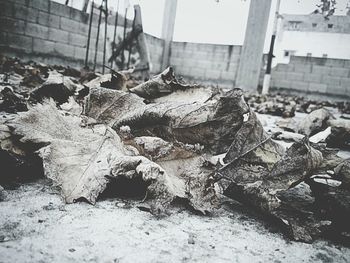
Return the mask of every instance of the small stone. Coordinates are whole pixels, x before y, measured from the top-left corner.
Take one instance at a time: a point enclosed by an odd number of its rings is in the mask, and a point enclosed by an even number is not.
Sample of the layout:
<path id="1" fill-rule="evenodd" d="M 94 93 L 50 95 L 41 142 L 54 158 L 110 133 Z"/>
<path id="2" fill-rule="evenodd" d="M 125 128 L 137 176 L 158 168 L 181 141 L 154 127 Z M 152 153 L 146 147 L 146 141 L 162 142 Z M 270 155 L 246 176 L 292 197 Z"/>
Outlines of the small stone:
<path id="1" fill-rule="evenodd" d="M 188 244 L 195 244 L 194 235 L 192 234 L 190 234 L 188 240 Z"/>

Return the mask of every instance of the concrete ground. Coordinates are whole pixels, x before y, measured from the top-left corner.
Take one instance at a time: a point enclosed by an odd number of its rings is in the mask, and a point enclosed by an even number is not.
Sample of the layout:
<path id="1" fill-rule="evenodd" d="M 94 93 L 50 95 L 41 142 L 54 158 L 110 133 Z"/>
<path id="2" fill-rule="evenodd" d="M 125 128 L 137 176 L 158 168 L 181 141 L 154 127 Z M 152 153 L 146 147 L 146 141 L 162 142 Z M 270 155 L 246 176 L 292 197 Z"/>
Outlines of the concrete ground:
<path id="1" fill-rule="evenodd" d="M 288 241 L 281 233 L 274 231 L 254 215 L 245 211 L 240 205 L 233 203 L 225 205 L 212 217 L 196 215 L 180 207 L 176 208 L 170 216 L 160 219 L 156 218 L 148 212 L 144 212 L 137 208 L 138 201 L 127 201 L 115 198 L 100 201 L 94 206 L 84 203 L 65 205 L 59 196 L 48 187 L 46 181 L 40 181 L 24 185 L 16 190 L 7 191 L 7 200 L 0 203 L 0 241 L 0 262 L 188 262 L 350 262 L 350 249 L 324 241 L 319 241 L 309 244 Z"/>

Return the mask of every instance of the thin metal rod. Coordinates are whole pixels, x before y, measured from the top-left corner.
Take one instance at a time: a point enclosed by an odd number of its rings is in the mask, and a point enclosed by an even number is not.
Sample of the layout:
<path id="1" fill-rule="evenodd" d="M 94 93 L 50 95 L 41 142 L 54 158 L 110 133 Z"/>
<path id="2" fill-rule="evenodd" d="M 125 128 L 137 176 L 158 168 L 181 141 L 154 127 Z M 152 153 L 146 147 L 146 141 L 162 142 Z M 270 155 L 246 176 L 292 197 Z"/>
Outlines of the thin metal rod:
<path id="1" fill-rule="evenodd" d="M 129 68 L 130 64 L 131 55 L 132 47 L 132 42 L 133 44 L 132 37 L 128 47 L 128 57 L 127 68 Z M 133 21 L 131 35 L 134 31 L 135 27 L 136 13 L 136 9 L 134 12 L 134 17 Z"/>
<path id="2" fill-rule="evenodd" d="M 121 43 L 124 43 L 126 36 L 127 19 L 127 14 L 128 8 L 126 8 L 125 11 L 124 26 L 123 38 L 123 42 Z M 123 44 L 122 53 L 122 69 L 124 69 L 125 57 L 124 50 L 124 46 Z"/>
<path id="3" fill-rule="evenodd" d="M 267 65 L 266 74 L 270 74 L 271 72 L 272 58 L 273 60 L 274 55 L 273 55 L 275 40 L 277 32 L 278 19 L 279 15 L 280 0 L 277 0 L 277 2 L 275 14 L 273 29 L 273 33 L 271 38 L 270 47 L 268 55 L 268 60 Z"/>
<path id="4" fill-rule="evenodd" d="M 115 45 L 117 29 L 118 22 L 119 12 L 119 0 L 118 0 L 117 5 L 116 17 L 115 19 L 114 32 L 112 46 L 112 55 L 115 49 Z M 110 64 L 110 68 L 113 68 L 113 65 L 114 59 L 112 59 Z"/>
<path id="5" fill-rule="evenodd" d="M 277 33 L 277 29 L 279 16 L 279 12 L 281 0 L 277 0 L 276 7 L 274 22 L 273 27 L 273 32 L 271 37 L 269 53 L 268 52 L 267 64 L 263 83 L 262 94 L 268 94 L 270 85 L 271 75 L 272 62 L 274 55 L 274 47 Z"/>
<path id="6" fill-rule="evenodd" d="M 95 50 L 94 65 L 93 70 L 95 71 L 96 68 L 97 58 L 98 45 L 99 41 L 100 28 L 102 13 L 102 4 L 100 7 L 99 19 L 98 22 L 97 35 L 95 45 Z"/>
<path id="7" fill-rule="evenodd" d="M 94 9 L 94 0 L 92 2 L 91 9 L 89 25 L 88 36 L 86 51 L 85 62 L 85 68 L 88 68 L 88 60 L 89 56 L 90 42 L 91 35 L 92 21 Z"/>
<path id="8" fill-rule="evenodd" d="M 105 4 L 105 24 L 104 41 L 103 58 L 103 65 L 102 72 L 104 75 L 105 71 L 105 64 L 106 48 L 107 32 L 108 15 L 108 7 L 107 0 L 104 0 Z"/>

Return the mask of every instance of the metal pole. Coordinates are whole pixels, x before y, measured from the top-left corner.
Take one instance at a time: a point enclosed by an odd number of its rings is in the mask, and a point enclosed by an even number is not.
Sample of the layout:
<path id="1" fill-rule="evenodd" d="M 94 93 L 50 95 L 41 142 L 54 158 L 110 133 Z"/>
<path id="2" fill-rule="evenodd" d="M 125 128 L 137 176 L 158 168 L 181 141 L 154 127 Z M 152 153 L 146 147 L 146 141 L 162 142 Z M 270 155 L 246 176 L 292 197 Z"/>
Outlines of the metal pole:
<path id="1" fill-rule="evenodd" d="M 132 38 L 129 44 L 128 53 L 129 51 L 128 57 L 127 68 L 129 68 L 130 64 L 131 55 L 132 47 L 132 42 L 133 44 Z M 135 27 L 136 13 L 136 9 L 134 12 L 134 17 L 133 21 L 131 35 L 134 31 Z"/>
<path id="2" fill-rule="evenodd" d="M 117 5 L 116 17 L 115 20 L 114 33 L 112 45 L 113 45 L 112 48 L 112 54 L 113 54 L 115 47 L 115 43 L 117 30 L 119 11 L 119 0 L 118 0 Z M 113 68 L 113 59 L 112 59 L 110 64 L 110 68 Z"/>
<path id="3" fill-rule="evenodd" d="M 127 14 L 128 8 L 126 7 L 125 11 L 124 26 L 123 38 L 123 42 L 121 43 L 123 43 L 122 54 L 121 53 L 122 57 L 122 69 L 124 69 L 125 58 L 124 49 L 124 43 L 126 36 L 127 19 Z"/>
<path id="4" fill-rule="evenodd" d="M 272 61 L 274 56 L 273 54 L 275 41 L 277 32 L 277 28 L 279 15 L 280 4 L 281 0 L 277 0 L 275 15 L 273 27 L 273 33 L 271 37 L 270 47 L 269 51 L 268 56 L 267 66 L 264 78 L 263 85 L 262 94 L 268 94 L 269 90 L 271 77 L 271 73 Z"/>
<path id="5" fill-rule="evenodd" d="M 102 13 L 102 4 L 100 7 L 99 19 L 98 22 L 97 35 L 95 45 L 95 51 L 94 64 L 93 71 L 95 71 L 96 67 L 97 58 L 98 44 L 99 40 L 100 28 Z"/>
<path id="6" fill-rule="evenodd" d="M 103 59 L 103 65 L 102 72 L 104 75 L 105 71 L 105 64 L 106 48 L 107 31 L 108 15 L 108 7 L 107 0 L 104 0 L 105 4 L 105 27 L 104 42 Z"/>
<path id="7" fill-rule="evenodd" d="M 88 60 L 89 54 L 90 42 L 91 34 L 92 22 L 94 7 L 94 0 L 92 2 L 91 9 L 89 25 L 88 36 L 86 52 L 85 61 L 85 68 L 88 68 Z"/>

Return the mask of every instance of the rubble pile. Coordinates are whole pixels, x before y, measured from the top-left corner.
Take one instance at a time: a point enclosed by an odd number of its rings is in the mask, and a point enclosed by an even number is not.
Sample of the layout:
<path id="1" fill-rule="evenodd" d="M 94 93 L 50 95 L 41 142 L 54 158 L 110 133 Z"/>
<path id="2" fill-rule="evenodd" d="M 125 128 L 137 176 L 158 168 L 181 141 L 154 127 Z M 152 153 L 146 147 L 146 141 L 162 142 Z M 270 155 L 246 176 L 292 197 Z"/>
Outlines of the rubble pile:
<path id="1" fill-rule="evenodd" d="M 295 112 L 306 113 L 311 113 L 312 111 L 326 107 L 338 108 L 340 112 L 347 116 L 350 114 L 350 101 L 339 101 L 335 102 L 330 100 L 326 101 L 315 100 L 309 99 L 305 97 L 295 96 L 277 93 L 278 94 L 272 94 L 264 95 L 252 93 L 245 94 L 245 99 L 248 105 L 253 108 L 256 112 L 264 114 L 269 114 L 286 118 L 295 116 Z"/>
<path id="2" fill-rule="evenodd" d="M 276 222 L 291 239 L 309 242 L 324 235 L 349 238 L 350 202 L 350 161 L 339 157 L 336 149 L 327 147 L 332 137 L 335 142 L 342 136 L 348 136 L 349 128 L 322 107 L 312 112 L 292 130 L 303 134 L 290 147 L 286 148 L 274 140 L 264 129 L 251 105 L 260 112 L 278 111 L 279 116 L 291 117 L 301 108 L 300 103 L 283 103 L 282 97 L 276 97 L 277 107 L 267 101 L 263 102 L 259 96 L 251 97 L 247 105 L 240 89 L 223 90 L 219 88 L 187 85 L 178 81 L 171 67 L 145 82 L 140 83 L 129 77 L 130 72 L 113 72 L 103 75 L 60 67 L 53 67 L 33 63 L 25 64 L 13 59 L 1 58 L 0 139 L 1 167 L 7 166 L 0 179 L 0 192 L 2 197 L 11 183 L 26 177 L 42 174 L 58 186 L 66 203 L 85 201 L 94 204 L 109 185 L 116 185 L 129 181 L 127 191 L 139 193 L 143 208 L 158 216 L 167 215 L 174 200 L 180 200 L 202 214 L 211 214 L 219 207 L 225 195 L 265 215 L 267 219 Z M 333 131 L 323 131 L 326 126 L 330 126 Z M 335 127 L 341 135 L 335 135 Z"/>

